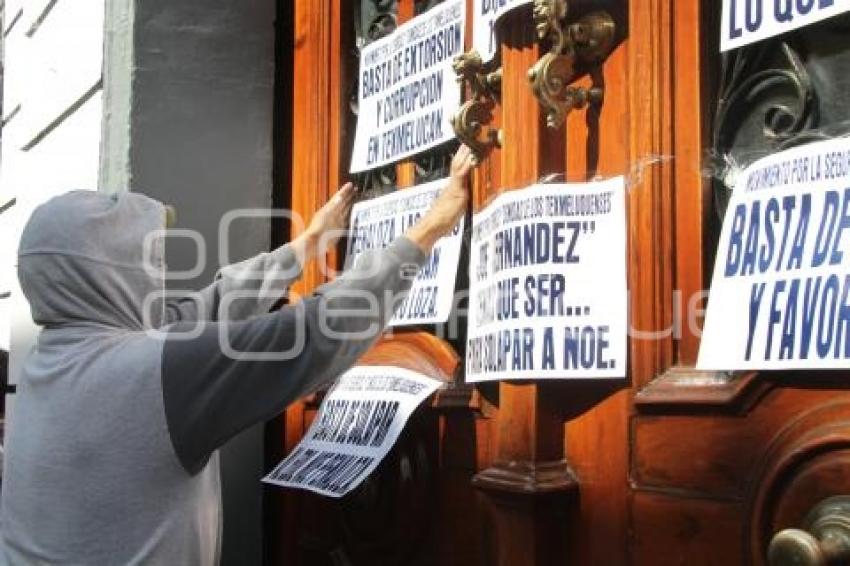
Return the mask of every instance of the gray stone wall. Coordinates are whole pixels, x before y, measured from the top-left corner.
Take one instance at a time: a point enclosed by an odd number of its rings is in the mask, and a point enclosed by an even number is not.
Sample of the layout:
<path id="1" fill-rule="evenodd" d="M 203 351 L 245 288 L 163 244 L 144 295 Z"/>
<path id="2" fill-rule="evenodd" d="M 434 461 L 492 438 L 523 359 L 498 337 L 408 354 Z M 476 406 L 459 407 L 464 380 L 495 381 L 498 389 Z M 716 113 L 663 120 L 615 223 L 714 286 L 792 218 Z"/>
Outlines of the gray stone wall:
<path id="1" fill-rule="evenodd" d="M 101 162 L 101 189 L 139 191 L 177 207 L 178 227 L 200 231 L 207 245 L 205 269 L 198 279 L 171 283 L 172 289 L 195 289 L 210 281 L 219 267 L 219 222 L 228 211 L 245 208 L 270 208 L 272 200 L 272 143 L 274 86 L 275 2 L 271 0 L 236 2 L 229 0 L 148 0 L 139 3 L 120 0 L 108 4 L 105 41 L 103 155 Z M 262 503 L 263 431 L 262 424 L 236 438 L 224 448 L 222 458 L 224 494 L 224 564 L 260 564 L 262 552 Z M 236 222 L 228 236 L 231 262 L 270 248 L 270 220 L 261 218 Z M 169 269 L 190 270 L 198 259 L 195 246 L 186 241 L 170 240 L 166 246 Z"/>

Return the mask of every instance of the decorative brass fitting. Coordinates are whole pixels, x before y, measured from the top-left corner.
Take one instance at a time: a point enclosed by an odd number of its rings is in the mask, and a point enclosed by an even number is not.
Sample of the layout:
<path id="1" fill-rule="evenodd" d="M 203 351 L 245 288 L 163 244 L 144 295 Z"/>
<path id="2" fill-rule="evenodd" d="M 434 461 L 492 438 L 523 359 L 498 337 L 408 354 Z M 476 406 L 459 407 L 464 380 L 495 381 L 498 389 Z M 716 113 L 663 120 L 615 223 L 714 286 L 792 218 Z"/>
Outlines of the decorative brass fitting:
<path id="1" fill-rule="evenodd" d="M 571 25 L 564 24 L 569 10 L 567 0 L 535 0 L 533 10 L 535 28 L 540 41 L 550 39 L 551 47 L 528 72 L 529 80 L 534 94 L 546 111 L 547 126 L 554 129 L 562 125 L 570 111 L 582 108 L 588 104 L 601 104 L 605 91 L 600 87 L 587 88 L 570 86 L 579 76 L 578 67 L 599 65 L 612 49 L 616 26 L 608 12 L 595 12 L 587 15 Z"/>
<path id="2" fill-rule="evenodd" d="M 847 564 L 850 559 L 850 497 L 845 495 L 836 495 L 822 501 L 809 511 L 801 528 L 791 528 L 783 530 L 773 536 L 767 551 L 767 563 L 771 566 L 798 565 L 803 566 L 825 566 L 837 564 Z"/>
<path id="3" fill-rule="evenodd" d="M 462 104 L 456 115 L 452 117 L 451 123 L 458 138 L 471 149 L 477 161 L 482 159 L 492 147 L 501 145 L 501 131 L 485 126 L 492 121 L 494 104 L 500 93 L 502 73 L 500 68 L 487 72 L 479 54 L 473 50 L 456 57 L 453 63 L 453 68 L 458 77 L 458 82 L 468 84 L 470 88 L 470 98 Z"/>

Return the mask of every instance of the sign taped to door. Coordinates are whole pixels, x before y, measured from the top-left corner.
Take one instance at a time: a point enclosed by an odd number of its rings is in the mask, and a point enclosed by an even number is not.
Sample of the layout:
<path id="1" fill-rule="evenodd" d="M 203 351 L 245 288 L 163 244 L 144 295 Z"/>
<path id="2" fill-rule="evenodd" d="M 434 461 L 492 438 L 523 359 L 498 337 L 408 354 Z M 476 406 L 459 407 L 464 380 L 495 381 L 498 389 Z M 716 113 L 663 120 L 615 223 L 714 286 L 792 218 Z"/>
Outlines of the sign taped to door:
<path id="1" fill-rule="evenodd" d="M 473 49 L 479 53 L 483 62 L 487 62 L 493 59 L 498 50 L 498 44 L 496 34 L 496 23 L 506 13 L 520 6 L 531 4 L 534 0 L 475 0 L 473 18 Z"/>
<path id="2" fill-rule="evenodd" d="M 722 8 L 721 37 L 721 51 L 726 51 L 744 46 L 767 38 L 773 37 L 818 22 L 845 12 L 850 11 L 850 3 L 846 0 L 724 0 Z"/>
<path id="3" fill-rule="evenodd" d="M 448 0 L 407 22 L 390 35 L 363 47 L 360 56 L 358 99 L 358 117 L 350 171 L 357 172 L 381 167 L 448 141 L 456 137 L 450 122 L 460 105 L 461 89 L 452 68 L 453 58 L 463 53 L 465 28 L 465 0 Z"/>
<path id="4" fill-rule="evenodd" d="M 474 216 L 471 242 L 469 320 L 467 335 L 466 380 L 470 382 L 509 379 L 535 379 L 620 378 L 626 375 L 627 318 L 625 181 L 620 177 L 602 181 L 577 184 L 541 184 L 522 190 L 503 193 L 481 212 Z"/>
<path id="5" fill-rule="evenodd" d="M 698 361 L 698 368 L 709 370 L 766 369 L 822 369 L 850 367 L 850 139 L 844 138 L 819 142 L 783 151 L 755 162 L 740 174 L 727 209 L 720 238 Z"/>
<path id="6" fill-rule="evenodd" d="M 449 179 L 442 179 L 399 191 L 377 198 L 357 203 L 352 207 L 346 263 L 347 268 L 364 252 L 386 247 L 415 223 L 430 207 L 439 194 L 449 184 Z M 433 247 L 430 255 L 420 270 L 407 296 L 396 309 L 388 325 L 395 326 L 442 323 L 449 319 L 453 305 L 455 285 L 462 242 L 464 219 L 462 218 L 449 234 L 439 239 Z"/>
<path id="7" fill-rule="evenodd" d="M 417 407 L 439 388 L 441 382 L 406 369 L 387 366 L 358 366 L 343 374 L 325 398 L 313 422 L 301 442 L 262 481 L 270 484 L 307 490 L 331 497 L 341 497 L 359 485 L 380 463 L 396 442 L 404 426 Z"/>

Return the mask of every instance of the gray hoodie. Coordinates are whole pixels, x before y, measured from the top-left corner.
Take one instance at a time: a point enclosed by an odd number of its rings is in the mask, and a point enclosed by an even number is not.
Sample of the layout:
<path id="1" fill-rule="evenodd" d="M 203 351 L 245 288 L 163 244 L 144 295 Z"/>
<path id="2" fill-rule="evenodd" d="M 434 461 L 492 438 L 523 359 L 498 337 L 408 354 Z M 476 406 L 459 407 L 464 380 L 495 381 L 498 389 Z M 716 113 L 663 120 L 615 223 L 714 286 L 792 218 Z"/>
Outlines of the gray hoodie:
<path id="1" fill-rule="evenodd" d="M 286 246 L 222 270 L 214 283 L 195 296 L 173 301 L 157 300 L 163 288 L 162 240 L 145 251 L 144 238 L 164 225 L 163 205 L 134 192 L 115 195 L 79 191 L 54 198 L 36 210 L 24 230 L 19 249 L 19 279 L 36 322 L 43 327 L 35 347 L 23 366 L 12 422 L 7 427 L 1 512 L 3 556 L 9 564 L 125 564 L 212 565 L 218 562 L 222 523 L 217 449 L 237 433 L 282 411 L 288 403 L 330 381 L 349 366 L 371 345 L 386 324 L 393 301 L 409 289 L 413 275 L 426 256 L 408 239 L 400 238 L 387 248 L 362 257 L 351 271 L 296 304 L 268 313 L 301 271 L 294 253 Z M 294 358 L 269 360 L 222 352 L 219 338 L 224 335 L 235 352 L 282 352 L 300 346 Z M 380 308 L 366 316 L 362 309 L 369 303 Z M 221 309 L 229 303 L 226 320 Z"/>

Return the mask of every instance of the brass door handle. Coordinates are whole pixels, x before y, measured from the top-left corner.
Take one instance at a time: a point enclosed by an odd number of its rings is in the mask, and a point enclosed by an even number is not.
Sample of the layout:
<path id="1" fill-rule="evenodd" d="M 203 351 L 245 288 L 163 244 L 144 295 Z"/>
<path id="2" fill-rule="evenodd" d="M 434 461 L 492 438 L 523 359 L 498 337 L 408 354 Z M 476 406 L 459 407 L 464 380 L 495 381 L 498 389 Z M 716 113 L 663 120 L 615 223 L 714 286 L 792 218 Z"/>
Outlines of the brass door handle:
<path id="1" fill-rule="evenodd" d="M 469 99 L 463 103 L 451 120 L 453 128 L 459 140 L 471 149 L 476 161 L 480 162 L 493 147 L 501 147 L 502 139 L 502 131 L 488 126 L 493 118 L 493 107 L 501 92 L 502 67 L 490 70 L 485 69 L 486 66 L 478 52 L 473 50 L 456 57 L 453 63 L 453 68 L 461 84 L 465 83 L 469 84 Z"/>
<path id="2" fill-rule="evenodd" d="M 768 563 L 772 566 L 828 566 L 850 563 L 850 496 L 836 496 L 823 501 L 813 508 L 806 517 L 802 529 L 793 528 L 782 530 L 773 537 L 768 548 Z"/>
<path id="3" fill-rule="evenodd" d="M 602 86 L 576 87 L 571 85 L 583 72 L 593 67 L 598 67 L 613 47 L 616 26 L 613 19 L 607 12 L 601 11 L 588 14 L 571 24 L 567 24 L 568 0 L 534 0 L 533 15 L 536 32 L 540 41 L 548 41 L 551 48 L 528 70 L 528 77 L 532 91 L 546 112 L 546 120 L 548 128 L 557 129 L 563 124 L 570 111 L 589 105 L 601 103 L 604 93 Z"/>

